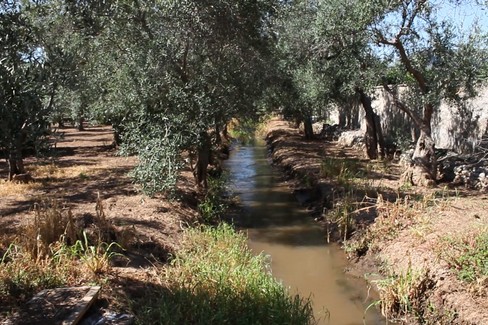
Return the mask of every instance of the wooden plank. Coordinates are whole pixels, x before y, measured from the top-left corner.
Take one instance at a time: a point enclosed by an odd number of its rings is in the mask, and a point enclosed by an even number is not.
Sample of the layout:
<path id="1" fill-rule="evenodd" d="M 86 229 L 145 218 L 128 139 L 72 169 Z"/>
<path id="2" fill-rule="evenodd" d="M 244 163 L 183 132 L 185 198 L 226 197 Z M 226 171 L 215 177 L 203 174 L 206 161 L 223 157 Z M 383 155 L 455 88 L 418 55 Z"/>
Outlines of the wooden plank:
<path id="1" fill-rule="evenodd" d="M 82 318 L 96 299 L 100 290 L 99 286 L 90 287 L 85 285 L 84 287 L 76 287 L 60 288 L 43 290 L 36 295 L 17 313 L 10 318 L 6 324 L 25 325 L 41 324 L 64 325 L 76 325 Z"/>
<path id="2" fill-rule="evenodd" d="M 84 315 L 88 310 L 96 299 L 100 290 L 100 286 L 95 286 L 90 288 L 86 294 L 78 303 L 68 318 L 61 323 L 64 325 L 75 325 L 81 320 Z"/>

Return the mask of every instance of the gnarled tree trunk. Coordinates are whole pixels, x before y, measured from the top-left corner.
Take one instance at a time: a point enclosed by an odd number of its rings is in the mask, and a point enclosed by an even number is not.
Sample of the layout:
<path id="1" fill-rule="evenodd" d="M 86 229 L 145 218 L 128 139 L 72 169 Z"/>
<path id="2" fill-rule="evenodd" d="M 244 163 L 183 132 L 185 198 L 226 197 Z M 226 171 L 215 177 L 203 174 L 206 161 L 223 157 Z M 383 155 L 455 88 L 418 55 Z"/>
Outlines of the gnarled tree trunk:
<path id="1" fill-rule="evenodd" d="M 428 186 L 433 186 L 436 184 L 437 174 L 437 162 L 435 154 L 435 143 L 433 139 L 429 128 L 423 127 L 420 131 L 420 135 L 417 141 L 416 147 L 413 155 L 411 164 L 403 176 L 404 180 L 409 182 L 413 185 Z"/>
<path id="2" fill-rule="evenodd" d="M 14 175 L 23 174 L 25 173 L 25 170 L 22 156 L 21 151 L 20 149 L 11 149 L 9 153 L 8 160 L 9 170 L 9 174 L 8 178 L 11 182 L 14 176 Z"/>
<path id="3" fill-rule="evenodd" d="M 310 116 L 305 116 L 303 120 L 304 124 L 304 128 L 305 138 L 307 140 L 312 140 L 314 137 L 314 135 L 312 123 L 312 117 Z"/>
<path id="4" fill-rule="evenodd" d="M 367 95 L 366 95 L 362 89 L 357 89 L 357 91 L 360 96 L 360 100 L 365 112 L 366 127 L 365 142 L 366 150 L 366 154 L 369 159 L 378 159 L 378 135 L 382 136 L 382 132 L 377 130 L 377 124 L 379 124 L 379 117 L 373 111 L 371 98 Z M 382 139 L 381 141 L 383 144 L 384 142 Z"/>
<path id="5" fill-rule="evenodd" d="M 207 175 L 208 165 L 210 164 L 211 152 L 211 141 L 210 137 L 207 132 L 201 132 L 200 135 L 201 140 L 197 150 L 197 158 L 195 175 L 198 186 L 206 189 L 208 188 Z"/>

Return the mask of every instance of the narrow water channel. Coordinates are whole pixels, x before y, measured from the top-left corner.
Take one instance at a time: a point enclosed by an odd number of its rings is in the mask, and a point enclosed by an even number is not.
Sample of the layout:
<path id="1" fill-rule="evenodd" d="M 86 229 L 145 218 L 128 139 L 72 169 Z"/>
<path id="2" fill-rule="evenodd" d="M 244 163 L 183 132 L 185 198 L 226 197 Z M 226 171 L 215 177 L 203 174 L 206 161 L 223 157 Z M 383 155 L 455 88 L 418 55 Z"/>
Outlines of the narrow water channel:
<path id="1" fill-rule="evenodd" d="M 298 203 L 291 193 L 289 187 L 282 182 L 282 176 L 269 164 L 264 143 L 258 143 L 251 146 L 236 146 L 225 165 L 230 174 L 230 180 L 234 193 L 240 197 L 244 212 L 238 216 L 237 224 L 248 232 L 250 248 L 257 254 L 262 252 L 270 256 L 272 273 L 294 292 L 306 297 L 311 296 L 316 318 L 320 320 L 320 324 L 341 325 L 386 324 L 375 308 L 365 309 L 373 301 L 368 298 L 368 289 L 364 281 L 347 276 L 343 271 L 347 264 L 344 254 L 337 245 L 326 245 L 324 232 Z"/>

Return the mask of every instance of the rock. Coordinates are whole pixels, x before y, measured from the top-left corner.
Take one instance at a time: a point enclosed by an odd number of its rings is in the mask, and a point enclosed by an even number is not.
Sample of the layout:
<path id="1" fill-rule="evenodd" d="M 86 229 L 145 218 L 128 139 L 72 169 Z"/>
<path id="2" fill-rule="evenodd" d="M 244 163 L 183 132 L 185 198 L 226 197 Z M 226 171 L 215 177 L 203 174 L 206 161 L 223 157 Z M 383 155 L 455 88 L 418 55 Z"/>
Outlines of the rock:
<path id="1" fill-rule="evenodd" d="M 341 134 L 341 129 L 339 125 L 337 124 L 331 125 L 326 123 L 322 125 L 322 128 L 318 137 L 327 141 L 337 141 L 339 138 Z"/>
<path id="2" fill-rule="evenodd" d="M 413 162 L 412 157 L 413 157 L 414 149 L 410 149 L 400 154 L 400 156 L 399 161 L 402 166 L 411 166 Z"/>
<path id="3" fill-rule="evenodd" d="M 363 130 L 355 130 L 351 131 L 348 131 L 342 132 L 338 140 L 339 145 L 343 146 L 344 147 L 351 147 L 356 146 L 361 147 L 364 143 L 364 141 L 365 135 Z"/>
<path id="4" fill-rule="evenodd" d="M 454 171 L 455 177 L 453 181 L 454 185 L 463 185 L 468 188 L 472 188 L 477 189 L 484 191 L 488 190 L 488 161 L 479 161 L 478 163 L 472 164 L 464 164 L 454 167 Z"/>

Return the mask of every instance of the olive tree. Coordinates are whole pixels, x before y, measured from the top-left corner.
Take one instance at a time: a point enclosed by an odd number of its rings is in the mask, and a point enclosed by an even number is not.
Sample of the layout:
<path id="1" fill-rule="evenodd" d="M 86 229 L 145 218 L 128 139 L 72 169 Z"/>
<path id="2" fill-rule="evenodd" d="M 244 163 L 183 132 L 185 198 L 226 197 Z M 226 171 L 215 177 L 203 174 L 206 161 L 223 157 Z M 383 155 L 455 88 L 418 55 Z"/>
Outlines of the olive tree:
<path id="1" fill-rule="evenodd" d="M 219 131 L 233 117 L 241 115 L 253 116 L 258 98 L 264 89 L 263 78 L 266 67 L 266 15 L 273 9 L 269 1 L 164 1 L 146 2 L 129 0 L 117 2 L 112 12 L 110 26 L 99 35 L 101 54 L 98 63 L 101 69 L 99 80 L 104 92 L 99 110 L 101 116 L 109 117 L 116 125 L 121 134 L 123 152 L 138 154 L 140 163 L 133 174 L 149 193 L 171 189 L 176 180 L 177 171 L 183 166 L 182 152 L 190 153 L 189 157 L 196 156 L 195 175 L 198 183 L 205 188 L 207 168 L 211 160 L 211 149 Z"/>
<path id="2" fill-rule="evenodd" d="M 296 94 L 295 107 L 290 109 L 303 118 L 305 126 L 305 136 L 310 138 L 312 130 L 309 116 L 332 104 L 339 106 L 339 110 L 344 111 L 350 108 L 351 101 L 359 101 L 364 109 L 367 123 L 366 142 L 366 152 L 369 158 L 378 158 L 378 144 L 383 147 L 382 138 L 378 119 L 371 105 L 371 97 L 367 94 L 375 84 L 379 82 L 377 70 L 377 60 L 371 52 L 368 42 L 368 36 L 366 28 L 373 18 L 370 12 L 364 12 L 362 7 L 353 2 L 335 1 L 294 1 L 283 6 L 283 14 L 279 22 L 279 48 L 283 63 L 281 68 L 289 75 Z"/>
<path id="3" fill-rule="evenodd" d="M 51 79 L 49 64 L 45 59 L 39 39 L 39 33 L 18 1 L 9 1 L 0 3 L 0 148 L 4 153 L 9 165 L 9 180 L 15 175 L 25 173 L 23 159 L 27 146 L 38 147 L 47 134 L 49 125 L 47 119 L 52 106 L 55 90 L 55 86 Z"/>
<path id="4" fill-rule="evenodd" d="M 454 106 L 463 106 L 466 100 L 476 95 L 477 87 L 481 81 L 479 74 L 480 68 L 486 60 L 486 38 L 482 37 L 479 30 L 475 29 L 466 37 L 443 17 L 438 16 L 438 2 L 425 0 L 404 1 L 375 1 L 367 4 L 381 10 L 369 28 L 373 42 L 400 64 L 403 71 L 408 77 L 406 78 L 407 92 L 404 96 L 394 96 L 396 106 L 408 116 L 420 131 L 413 156 L 413 163 L 406 176 L 414 184 L 432 184 L 437 178 L 435 143 L 432 137 L 432 125 L 433 117 L 438 111 L 441 101 L 448 101 Z M 394 89 L 385 84 L 385 89 L 394 95 Z"/>

